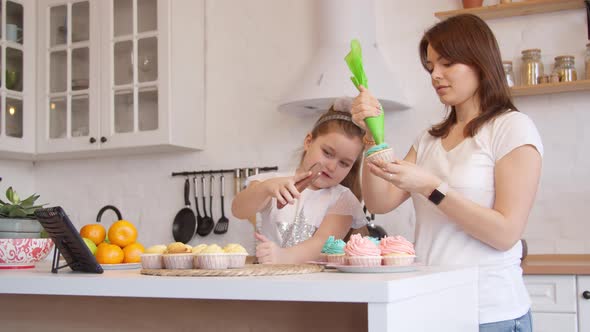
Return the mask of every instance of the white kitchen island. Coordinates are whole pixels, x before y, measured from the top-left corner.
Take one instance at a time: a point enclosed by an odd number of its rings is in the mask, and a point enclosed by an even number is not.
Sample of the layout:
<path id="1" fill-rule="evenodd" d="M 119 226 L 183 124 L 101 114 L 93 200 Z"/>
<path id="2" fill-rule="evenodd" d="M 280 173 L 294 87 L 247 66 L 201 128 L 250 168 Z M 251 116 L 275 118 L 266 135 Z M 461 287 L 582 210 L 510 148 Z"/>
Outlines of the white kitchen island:
<path id="1" fill-rule="evenodd" d="M 308 330 L 359 331 L 478 331 L 477 268 L 446 268 L 424 267 L 412 272 L 379 274 L 344 273 L 331 270 L 326 272 L 296 275 L 241 277 L 169 277 L 140 275 L 139 270 L 106 271 L 102 274 L 85 274 L 61 271 L 57 274 L 50 273 L 50 264 L 41 264 L 30 270 L 0 270 L 0 320 L 3 331 L 77 331 L 81 330 L 104 331 L 297 331 Z"/>

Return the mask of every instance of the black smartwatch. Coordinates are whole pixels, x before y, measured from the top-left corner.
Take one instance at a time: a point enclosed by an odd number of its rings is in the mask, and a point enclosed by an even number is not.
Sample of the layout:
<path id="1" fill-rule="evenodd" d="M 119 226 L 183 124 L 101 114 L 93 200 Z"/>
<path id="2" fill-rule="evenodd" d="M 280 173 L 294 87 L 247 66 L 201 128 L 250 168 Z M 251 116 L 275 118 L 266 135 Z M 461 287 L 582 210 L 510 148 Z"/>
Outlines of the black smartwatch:
<path id="1" fill-rule="evenodd" d="M 449 187 L 447 183 L 446 182 L 442 182 L 437 188 L 433 190 L 433 191 L 428 197 L 429 200 L 436 205 L 439 205 L 440 203 L 445 197 L 448 191 Z"/>

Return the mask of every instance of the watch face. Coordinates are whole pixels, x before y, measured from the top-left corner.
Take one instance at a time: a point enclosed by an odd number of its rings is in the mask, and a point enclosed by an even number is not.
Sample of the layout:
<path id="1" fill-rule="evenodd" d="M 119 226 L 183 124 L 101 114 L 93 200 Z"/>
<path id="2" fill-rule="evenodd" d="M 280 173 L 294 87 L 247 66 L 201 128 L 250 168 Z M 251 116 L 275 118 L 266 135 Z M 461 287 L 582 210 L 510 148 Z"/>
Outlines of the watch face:
<path id="1" fill-rule="evenodd" d="M 445 196 L 445 195 L 436 189 L 435 189 L 428 198 L 428 199 L 436 205 L 438 205 L 442 200 Z"/>

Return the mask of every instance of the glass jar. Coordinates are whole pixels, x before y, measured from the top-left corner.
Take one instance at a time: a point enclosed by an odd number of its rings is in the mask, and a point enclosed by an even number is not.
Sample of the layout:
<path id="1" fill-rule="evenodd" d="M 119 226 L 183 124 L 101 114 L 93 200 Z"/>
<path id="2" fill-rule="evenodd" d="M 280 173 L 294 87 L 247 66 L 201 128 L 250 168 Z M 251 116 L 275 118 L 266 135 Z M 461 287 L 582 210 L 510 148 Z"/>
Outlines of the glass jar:
<path id="1" fill-rule="evenodd" d="M 502 63 L 507 83 L 509 87 L 513 87 L 515 84 L 513 69 L 513 65 L 512 61 L 503 61 Z"/>
<path id="2" fill-rule="evenodd" d="M 558 74 L 560 82 L 571 82 L 577 80 L 577 74 L 575 66 L 575 60 L 574 56 L 568 55 L 556 56 L 555 59 L 554 71 Z"/>
<path id="3" fill-rule="evenodd" d="M 587 44 L 586 45 L 585 64 L 585 68 L 586 80 L 590 80 L 590 43 L 589 43 Z"/>
<path id="4" fill-rule="evenodd" d="M 544 68 L 543 64 L 541 60 L 541 49 L 528 49 L 522 51 L 522 67 L 521 69 L 522 85 L 535 85 L 539 84 L 539 79 L 544 73 Z"/>

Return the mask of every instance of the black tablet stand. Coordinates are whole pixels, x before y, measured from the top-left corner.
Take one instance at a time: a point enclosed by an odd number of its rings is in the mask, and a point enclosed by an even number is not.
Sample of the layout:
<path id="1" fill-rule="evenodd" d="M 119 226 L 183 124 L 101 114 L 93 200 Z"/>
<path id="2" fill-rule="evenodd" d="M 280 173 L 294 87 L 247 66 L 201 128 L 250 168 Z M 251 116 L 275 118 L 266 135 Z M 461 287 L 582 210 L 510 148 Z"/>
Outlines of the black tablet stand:
<path id="1" fill-rule="evenodd" d="M 73 271 L 93 273 L 103 273 L 102 267 L 97 261 L 62 208 L 58 206 L 55 207 L 39 209 L 34 212 L 37 219 L 45 229 L 56 246 L 53 257 L 51 272 L 56 274 L 60 268 L 70 267 Z M 59 266 L 60 254 L 66 260 L 67 264 Z"/>

